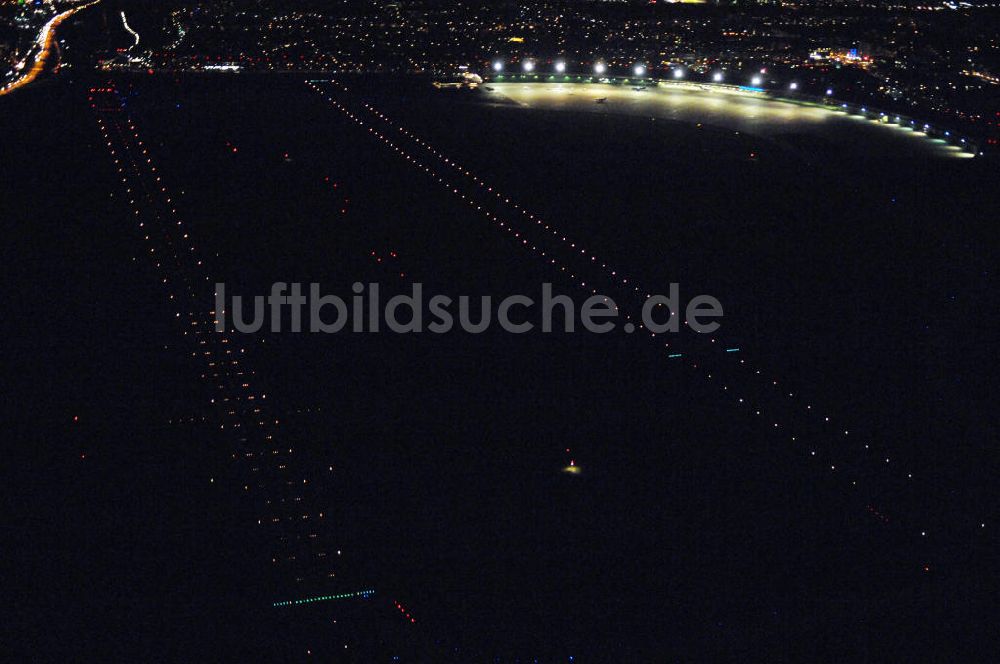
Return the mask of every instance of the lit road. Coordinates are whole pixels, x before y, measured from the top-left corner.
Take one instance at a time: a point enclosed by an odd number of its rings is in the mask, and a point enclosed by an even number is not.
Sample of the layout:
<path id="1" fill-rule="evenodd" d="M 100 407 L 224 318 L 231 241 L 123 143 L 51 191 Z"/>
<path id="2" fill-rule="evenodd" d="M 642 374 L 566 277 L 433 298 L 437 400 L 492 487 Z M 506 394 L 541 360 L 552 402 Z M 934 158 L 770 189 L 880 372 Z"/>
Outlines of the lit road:
<path id="1" fill-rule="evenodd" d="M 53 17 L 43 26 L 36 39 L 35 45 L 38 49 L 30 67 L 19 77 L 4 87 L 0 89 L 0 96 L 8 94 L 31 83 L 41 75 L 49 65 L 55 46 L 55 39 L 56 31 L 61 23 L 79 11 L 98 3 L 101 0 L 92 0 L 92 1 L 65 11 Z"/>
<path id="2" fill-rule="evenodd" d="M 788 101 L 733 87 L 669 82 L 638 91 L 631 85 L 615 85 L 603 83 L 509 82 L 489 82 L 484 94 L 501 102 L 512 102 L 522 108 L 631 115 L 725 128 L 753 135 L 778 137 L 783 134 L 804 133 L 821 133 L 837 141 L 877 140 L 885 148 L 910 150 L 919 155 L 944 157 L 973 156 L 957 146 L 908 126 L 868 118 L 837 107 L 805 102 Z"/>

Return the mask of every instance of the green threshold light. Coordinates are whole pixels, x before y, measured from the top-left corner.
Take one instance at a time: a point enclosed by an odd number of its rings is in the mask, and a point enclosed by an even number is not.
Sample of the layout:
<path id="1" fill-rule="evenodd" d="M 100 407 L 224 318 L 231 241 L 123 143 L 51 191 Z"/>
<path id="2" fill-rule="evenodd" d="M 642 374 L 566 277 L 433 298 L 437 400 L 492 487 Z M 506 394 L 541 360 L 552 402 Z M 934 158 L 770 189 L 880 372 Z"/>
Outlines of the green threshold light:
<path id="1" fill-rule="evenodd" d="M 279 607 L 308 604 L 317 602 L 356 598 L 367 598 L 371 596 L 376 592 L 372 589 L 354 592 L 331 595 L 327 595 L 277 602 L 272 603 L 272 607 Z"/>

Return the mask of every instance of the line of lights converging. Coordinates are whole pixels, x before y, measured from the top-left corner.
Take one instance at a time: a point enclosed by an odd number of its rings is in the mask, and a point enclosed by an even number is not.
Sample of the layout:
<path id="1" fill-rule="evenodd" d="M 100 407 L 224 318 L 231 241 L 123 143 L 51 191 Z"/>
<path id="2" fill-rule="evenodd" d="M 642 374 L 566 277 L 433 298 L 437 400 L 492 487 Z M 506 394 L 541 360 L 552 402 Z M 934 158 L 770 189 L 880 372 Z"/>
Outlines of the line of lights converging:
<path id="1" fill-rule="evenodd" d="M 526 237 L 528 229 L 520 224 L 515 224 L 511 218 L 502 217 L 490 211 L 490 206 L 476 201 L 474 196 L 461 193 L 450 185 L 442 174 L 436 172 L 432 167 L 400 149 L 383 134 L 368 126 L 356 115 L 328 96 L 323 95 L 330 103 L 357 124 L 367 129 L 369 133 L 380 140 L 416 167 L 424 172 L 455 195 L 481 213 L 500 229 L 507 233 L 523 247 L 542 256 L 573 284 L 585 288 L 589 286 L 582 276 L 539 247 Z M 576 244 L 564 236 L 563 241 L 574 248 Z M 601 264 L 602 269 L 610 270 L 613 275 L 617 272 L 605 264 Z M 487 187 L 483 182 L 482 187 L 493 193 L 492 187 Z M 316 92 L 323 94 L 314 84 L 310 84 Z M 590 286 L 592 293 L 596 294 L 597 290 Z M 543 225 L 542 221 L 538 220 L 537 225 Z M 498 202 L 502 197 L 496 194 Z M 530 218 L 534 222 L 534 214 Z"/>
<path id="2" fill-rule="evenodd" d="M 838 429 L 832 424 L 830 415 L 823 415 L 810 404 L 801 407 L 802 400 L 795 391 L 786 392 L 777 379 L 766 380 L 761 369 L 753 369 L 744 358 L 738 358 L 739 367 L 750 369 L 743 377 L 756 380 L 761 387 L 769 386 L 778 394 L 789 400 L 789 406 L 795 418 L 804 417 L 811 418 L 826 427 L 821 437 L 834 440 L 839 436 L 844 441 L 857 440 L 857 436 L 851 437 L 850 429 Z M 480 179 L 456 162 L 390 119 L 383 113 L 361 101 L 367 111 L 422 149 L 428 151 L 443 164 L 475 182 L 482 194 L 494 194 L 506 204 L 535 221 L 535 217 L 488 186 Z M 463 200 L 480 210 L 476 200 L 463 194 L 436 170 L 431 168 L 395 143 L 374 127 L 367 124 L 345 106 L 320 90 L 312 81 L 310 86 L 326 98 L 331 104 L 416 167 L 426 172 Z M 733 402 L 758 418 L 764 418 L 762 407 L 753 405 L 748 398 L 733 395 L 728 382 L 719 380 L 705 367 L 700 367 L 697 357 L 691 357 L 688 365 L 733 398 Z M 864 474 L 849 472 L 849 466 L 830 463 L 828 467 L 830 472 L 843 476 L 851 488 L 859 488 L 859 478 Z M 892 464 L 890 455 L 878 456 L 870 442 L 854 442 L 867 453 L 864 457 L 870 463 Z M 734 360 L 738 351 L 735 347 L 723 348 L 719 345 L 713 345 L 723 356 Z M 913 527 L 905 531 L 925 539 L 928 535 L 926 529 Z M 794 431 L 794 427 L 786 426 L 774 420 L 772 428 L 776 430 Z M 801 447 L 802 441 L 799 436 L 788 433 L 789 440 Z M 814 446 L 803 449 L 812 457 L 818 457 L 815 441 Z M 898 475 L 901 479 L 913 480 L 913 473 L 903 471 Z M 530 250 L 542 256 L 547 255 L 545 250 L 533 245 Z M 985 529 L 985 520 L 975 520 L 974 524 L 979 529 Z M 668 357 L 681 359 L 685 354 L 671 352 Z M 581 248 L 580 253 L 596 261 L 596 257 Z M 543 222 L 545 230 L 552 230 L 558 238 L 559 232 Z M 333 85 L 346 92 L 346 87 L 333 80 Z M 510 227 L 501 223 L 500 227 L 510 233 Z M 587 288 L 586 283 L 581 283 L 582 287 Z M 803 412 L 802 417 L 794 413 Z M 499 219 L 494 215 L 490 215 L 495 220 Z M 710 343 L 715 344 L 714 337 Z"/>
<path id="3" fill-rule="evenodd" d="M 201 374 L 213 391 L 209 402 L 218 414 L 218 429 L 231 446 L 231 458 L 244 474 L 243 493 L 260 495 L 257 527 L 265 529 L 276 545 L 270 562 L 300 576 L 313 576 L 316 583 L 327 583 L 336 576 L 336 562 L 342 553 L 328 542 L 328 529 L 323 527 L 325 514 L 317 504 L 318 486 L 328 474 L 309 472 L 292 448 L 281 442 L 280 421 L 273 413 L 267 394 L 253 387 L 255 372 L 243 362 L 245 349 L 238 347 L 230 330 L 217 330 L 217 314 L 208 304 L 214 301 L 212 283 L 178 212 L 176 204 L 153 161 L 148 142 L 143 140 L 113 86 L 91 88 L 89 101 L 121 182 L 126 201 L 146 249 L 145 253 L 190 347 L 190 356 L 201 364 Z M 270 498 L 281 494 L 280 501 Z"/>

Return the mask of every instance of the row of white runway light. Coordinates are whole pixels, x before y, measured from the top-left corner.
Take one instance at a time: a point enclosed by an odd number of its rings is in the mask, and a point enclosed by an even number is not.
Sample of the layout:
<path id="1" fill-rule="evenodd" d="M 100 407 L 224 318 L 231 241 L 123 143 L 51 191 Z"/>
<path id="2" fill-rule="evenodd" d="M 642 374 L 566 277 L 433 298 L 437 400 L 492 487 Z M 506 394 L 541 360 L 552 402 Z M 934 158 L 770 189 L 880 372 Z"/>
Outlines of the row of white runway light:
<path id="1" fill-rule="evenodd" d="M 210 400 L 220 436 L 244 480 L 240 487 L 257 511 L 256 527 L 267 530 L 271 541 L 270 563 L 298 581 L 288 593 L 298 592 L 306 597 L 272 603 L 276 608 L 350 597 L 368 598 L 374 591 L 319 594 L 335 585 L 343 551 L 332 544 L 323 505 L 315 500 L 335 470 L 332 465 L 318 473 L 306 467 L 287 438 L 269 395 L 253 386 L 256 372 L 245 362 L 245 349 L 238 346 L 230 330 L 217 331 L 216 312 L 211 310 L 212 282 L 161 175 L 153 161 L 149 142 L 141 138 L 116 89 L 110 85 L 90 89 L 90 103 L 125 194 L 125 200 L 146 248 L 145 253 L 190 347 L 190 354 L 212 392 Z"/>
<path id="2" fill-rule="evenodd" d="M 595 255 L 550 222 L 529 211 L 452 158 L 363 100 L 356 100 L 353 106 L 364 110 L 357 112 L 347 105 L 352 92 L 338 80 L 306 82 L 308 86 L 348 119 L 407 162 L 439 184 L 464 205 L 468 206 L 519 246 L 550 266 L 577 288 L 596 295 L 595 281 L 635 297 L 637 306 L 652 294 L 633 279 Z M 834 463 L 818 450 L 824 444 L 837 448 L 830 452 L 858 452 L 863 464 L 891 474 L 894 481 L 905 484 L 915 481 L 914 474 L 905 469 L 885 443 L 878 445 L 833 423 L 831 415 L 805 401 L 797 391 L 790 391 L 776 378 L 767 379 L 765 369 L 755 367 L 740 353 L 711 337 L 692 352 L 679 353 L 640 324 L 645 334 L 640 337 L 662 345 L 666 357 L 678 361 L 717 388 L 726 401 L 746 412 L 811 457 L 828 472 L 840 477 L 849 491 L 862 489 L 859 479 L 862 475 L 844 464 Z M 765 390 L 786 402 L 787 419 L 775 412 L 768 418 L 762 405 L 753 403 L 749 396 L 736 394 L 735 382 L 749 380 L 757 382 L 756 389 Z M 934 537 L 926 527 L 915 524 L 913 518 L 904 518 L 903 531 L 926 547 Z M 987 519 L 964 516 L 956 520 L 961 530 L 987 531 Z M 889 522 L 882 507 L 865 504 L 866 512 L 881 523 Z M 797 432 L 818 426 L 822 431 L 808 441 Z M 925 561 L 920 561 L 920 569 L 930 569 Z M 716 372 L 704 365 L 715 362 Z M 869 487 L 875 495 L 878 487 Z"/>

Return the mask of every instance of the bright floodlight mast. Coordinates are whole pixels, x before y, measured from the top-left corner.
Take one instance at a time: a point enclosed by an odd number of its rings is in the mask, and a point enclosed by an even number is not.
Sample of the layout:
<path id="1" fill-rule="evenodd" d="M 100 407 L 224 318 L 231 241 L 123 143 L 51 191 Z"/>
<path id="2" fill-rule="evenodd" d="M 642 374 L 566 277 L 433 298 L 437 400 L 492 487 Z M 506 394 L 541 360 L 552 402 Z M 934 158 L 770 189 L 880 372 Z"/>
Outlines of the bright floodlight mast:
<path id="1" fill-rule="evenodd" d="M 763 81 L 763 80 L 760 76 L 756 75 L 752 77 L 751 81 L 751 85 L 755 87 L 760 87 Z"/>
<path id="2" fill-rule="evenodd" d="M 561 60 L 556 60 L 554 67 L 556 72 L 560 73 L 564 73 L 566 69 L 566 65 L 565 61 Z"/>
<path id="3" fill-rule="evenodd" d="M 680 79 L 684 78 L 685 74 L 683 67 L 679 67 L 674 69 L 672 74 L 674 79 Z"/>
<path id="4" fill-rule="evenodd" d="M 534 70 L 534 62 L 529 59 L 522 62 L 522 67 L 525 72 L 530 72 Z"/>
<path id="5" fill-rule="evenodd" d="M 504 67 L 504 62 L 500 60 L 496 60 L 492 63 L 492 67 L 495 72 L 499 72 L 503 71 Z"/>
<path id="6" fill-rule="evenodd" d="M 643 77 L 646 73 L 646 68 L 643 64 L 639 63 L 634 65 L 633 72 L 636 77 Z"/>
<path id="7" fill-rule="evenodd" d="M 599 75 L 605 74 L 606 70 L 606 66 L 603 61 L 599 61 L 594 64 L 594 72 Z"/>
<path id="8" fill-rule="evenodd" d="M 712 74 L 712 81 L 718 83 L 723 81 L 724 77 L 724 73 L 721 71 L 717 71 Z"/>

